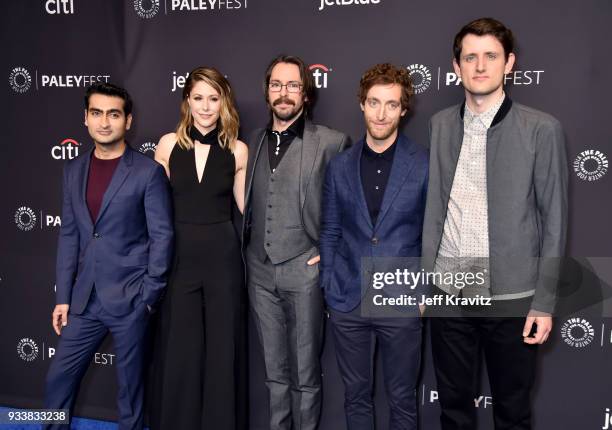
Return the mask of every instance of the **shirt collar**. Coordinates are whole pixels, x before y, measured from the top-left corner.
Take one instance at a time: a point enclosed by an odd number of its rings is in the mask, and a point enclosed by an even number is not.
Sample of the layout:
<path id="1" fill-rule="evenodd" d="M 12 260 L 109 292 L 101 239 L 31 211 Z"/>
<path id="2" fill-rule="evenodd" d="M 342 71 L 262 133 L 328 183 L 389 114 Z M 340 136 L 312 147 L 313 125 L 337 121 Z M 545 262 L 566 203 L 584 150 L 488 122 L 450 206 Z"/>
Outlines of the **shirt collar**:
<path id="1" fill-rule="evenodd" d="M 504 92 L 499 100 L 486 111 L 480 114 L 476 114 L 471 111 L 466 102 L 465 106 L 464 123 L 466 126 L 470 126 L 475 119 L 479 119 L 484 125 L 487 129 L 490 128 L 493 121 L 495 117 L 503 103 L 506 97 Z"/>
<path id="2" fill-rule="evenodd" d="M 290 135 L 294 137 L 303 138 L 303 135 L 305 127 L 305 116 L 303 111 L 294 122 L 284 131 L 279 134 L 282 135 Z M 273 133 L 272 126 L 272 121 L 268 122 L 267 130 L 268 134 Z"/>
<path id="3" fill-rule="evenodd" d="M 393 158 L 397 142 L 398 137 L 391 146 L 381 153 L 378 153 L 371 149 L 367 143 L 365 136 L 364 138 L 363 151 L 363 155 L 369 158 L 376 158 L 380 157 L 387 161 L 393 161 Z M 398 135 L 399 137 L 399 132 Z"/>

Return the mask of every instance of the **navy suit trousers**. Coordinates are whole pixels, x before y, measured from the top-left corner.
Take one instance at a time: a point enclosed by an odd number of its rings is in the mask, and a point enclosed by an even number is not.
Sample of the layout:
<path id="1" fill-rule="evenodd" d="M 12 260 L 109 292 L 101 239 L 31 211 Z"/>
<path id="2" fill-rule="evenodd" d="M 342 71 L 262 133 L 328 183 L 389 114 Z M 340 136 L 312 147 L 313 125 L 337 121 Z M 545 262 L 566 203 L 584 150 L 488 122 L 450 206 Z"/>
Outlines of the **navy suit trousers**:
<path id="1" fill-rule="evenodd" d="M 130 314 L 119 317 L 113 316 L 104 310 L 94 289 L 84 312 L 79 315 L 69 313 L 67 326 L 63 328 L 46 380 L 45 408 L 62 409 L 69 409 L 71 414 L 80 383 L 97 349 L 108 332 L 112 335 L 115 349 L 117 378 L 119 390 L 117 398 L 119 416 L 118 429 L 123 430 L 139 430 L 143 428 L 143 360 L 146 329 L 149 315 L 145 302 L 140 303 Z M 49 425 L 45 429 L 69 429 L 70 425 Z"/>
<path id="2" fill-rule="evenodd" d="M 416 395 L 417 381 L 420 365 L 422 323 L 420 317 L 411 316 L 403 317 L 370 317 L 361 315 L 361 309 L 358 305 L 353 311 L 346 313 L 330 309 L 330 320 L 335 343 L 337 360 L 345 388 L 345 411 L 348 430 L 374 430 L 373 379 L 373 353 L 374 347 L 373 338 L 375 338 L 383 361 L 384 381 L 390 408 L 390 422 L 386 428 L 390 430 L 417 430 L 417 400 Z"/>

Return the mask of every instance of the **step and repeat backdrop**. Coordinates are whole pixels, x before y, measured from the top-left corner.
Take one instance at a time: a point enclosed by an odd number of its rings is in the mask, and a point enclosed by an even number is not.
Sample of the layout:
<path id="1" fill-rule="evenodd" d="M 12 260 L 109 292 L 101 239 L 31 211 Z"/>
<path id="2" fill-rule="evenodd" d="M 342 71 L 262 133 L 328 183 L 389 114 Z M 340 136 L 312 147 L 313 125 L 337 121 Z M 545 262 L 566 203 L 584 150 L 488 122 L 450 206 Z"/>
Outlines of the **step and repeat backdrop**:
<path id="1" fill-rule="evenodd" d="M 513 29 L 517 40 L 517 65 L 506 78 L 506 91 L 514 100 L 555 115 L 565 127 L 570 181 L 570 217 L 568 255 L 563 274 L 559 314 L 550 340 L 541 350 L 534 400 L 536 429 L 607 429 L 612 426 L 612 347 L 611 264 L 612 175 L 608 172 L 612 146 L 609 42 L 612 38 L 612 3 L 603 0 L 549 1 L 433 0 L 429 2 L 402 0 L 16 0 L 2 2 L 2 66 L 1 165 L 2 201 L 0 223 L 0 406 L 41 407 L 45 374 L 54 356 L 57 339 L 49 323 L 54 300 L 55 247 L 61 221 L 61 177 L 63 164 L 93 146 L 83 122 L 83 95 L 86 87 L 96 81 L 112 82 L 128 88 L 135 101 L 134 122 L 128 140 L 134 148 L 153 157 L 158 137 L 173 130 L 178 120 L 181 92 L 188 72 L 200 64 L 217 67 L 232 83 L 239 107 L 242 137 L 269 120 L 261 84 L 268 61 L 280 53 L 299 55 L 309 63 L 318 91 L 313 120 L 348 133 L 355 141 L 365 134 L 357 97 L 359 77 L 371 64 L 388 61 L 410 69 L 416 91 L 413 107 L 402 131 L 427 147 L 427 121 L 434 112 L 463 100 L 463 89 L 451 66 L 451 40 L 462 25 L 475 18 L 492 15 Z M 115 354 L 108 338 L 94 357 L 80 390 L 76 415 L 111 420 L 115 419 Z M 336 365 L 333 341 L 328 335 L 322 359 L 324 371 L 324 404 L 320 429 L 343 430 L 343 389 Z M 250 429 L 266 429 L 267 407 L 259 344 L 250 330 Z M 422 428 L 438 430 L 439 404 L 427 338 L 418 395 Z M 482 384 L 474 402 L 482 429 L 492 429 L 492 398 L 484 367 Z M 379 428 L 385 429 L 388 415 L 381 370 L 378 365 L 375 388 Z"/>

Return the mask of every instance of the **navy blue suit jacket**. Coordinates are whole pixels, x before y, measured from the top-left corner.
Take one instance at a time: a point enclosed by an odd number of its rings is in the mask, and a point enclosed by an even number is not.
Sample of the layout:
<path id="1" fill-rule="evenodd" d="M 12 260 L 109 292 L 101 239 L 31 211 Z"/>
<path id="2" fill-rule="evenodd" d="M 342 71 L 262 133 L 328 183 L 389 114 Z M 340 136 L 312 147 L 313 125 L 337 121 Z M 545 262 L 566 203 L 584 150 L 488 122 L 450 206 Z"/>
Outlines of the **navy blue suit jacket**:
<path id="1" fill-rule="evenodd" d="M 153 160 L 133 150 L 128 146 L 120 160 L 104 196 L 97 220 L 93 223 L 85 200 L 90 161 L 93 150 L 67 162 L 64 169 L 62 222 L 59 238 L 56 271 L 56 304 L 70 304 L 70 312 L 80 314 L 85 310 L 94 285 L 98 296 L 105 310 L 115 316 L 125 315 L 143 302 L 151 306 L 157 302 L 166 284 L 173 253 L 173 235 L 172 206 L 169 182 L 162 166 Z"/>
<path id="2" fill-rule="evenodd" d="M 349 312 L 359 305 L 362 297 L 361 276 L 362 257 L 420 257 L 422 228 L 428 179 L 428 151 L 401 134 L 398 138 L 391 170 L 376 224 L 372 224 L 361 182 L 360 159 L 365 141 L 361 140 L 351 148 L 337 155 L 328 165 L 323 191 L 322 212 L 320 237 L 321 273 L 320 280 L 328 306 L 341 312 Z"/>

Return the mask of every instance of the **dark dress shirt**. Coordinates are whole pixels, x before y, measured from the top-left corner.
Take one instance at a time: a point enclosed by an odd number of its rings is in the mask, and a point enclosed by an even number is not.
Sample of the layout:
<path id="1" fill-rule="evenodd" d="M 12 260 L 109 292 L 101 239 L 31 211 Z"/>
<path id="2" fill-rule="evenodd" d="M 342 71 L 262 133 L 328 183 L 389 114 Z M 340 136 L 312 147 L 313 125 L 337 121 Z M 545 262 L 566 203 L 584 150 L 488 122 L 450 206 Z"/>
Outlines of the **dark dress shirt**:
<path id="1" fill-rule="evenodd" d="M 268 151 L 269 161 L 271 172 L 274 172 L 293 140 L 297 137 L 302 138 L 305 124 L 304 113 L 302 113 L 284 132 L 273 131 L 271 122 L 267 129 Z"/>
<path id="2" fill-rule="evenodd" d="M 361 177 L 362 186 L 369 213 L 373 224 L 375 224 L 380 210 L 392 165 L 396 146 L 397 139 L 393 144 L 382 153 L 378 153 L 372 150 L 365 141 L 364 144 L 360 161 Z"/>

